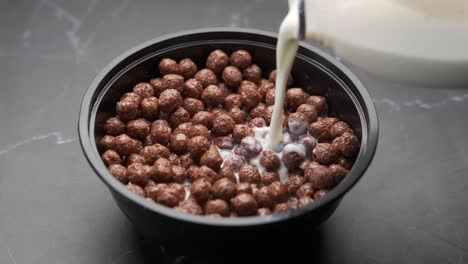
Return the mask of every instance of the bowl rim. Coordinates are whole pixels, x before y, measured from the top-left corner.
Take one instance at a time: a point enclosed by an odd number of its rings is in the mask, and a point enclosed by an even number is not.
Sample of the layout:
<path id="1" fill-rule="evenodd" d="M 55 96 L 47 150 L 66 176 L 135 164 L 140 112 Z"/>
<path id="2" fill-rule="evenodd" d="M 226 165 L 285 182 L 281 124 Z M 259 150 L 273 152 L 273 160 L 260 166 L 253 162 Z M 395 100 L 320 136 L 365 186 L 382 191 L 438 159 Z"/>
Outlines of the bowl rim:
<path id="1" fill-rule="evenodd" d="M 179 212 L 171 208 L 156 203 L 150 202 L 132 192 L 123 184 L 113 177 L 102 162 L 96 146 L 90 136 L 90 120 L 96 116 L 91 114 L 94 107 L 93 98 L 104 77 L 110 73 L 112 69 L 132 55 L 145 48 L 164 41 L 189 35 L 208 33 L 244 33 L 277 39 L 277 34 L 261 30 L 241 28 L 222 28 L 204 28 L 179 32 L 158 37 L 140 44 L 126 51 L 106 65 L 97 75 L 87 89 L 83 97 L 79 113 L 78 130 L 80 144 L 87 160 L 96 174 L 108 187 L 144 209 L 176 220 L 195 224 L 213 226 L 228 226 L 226 227 L 265 225 L 279 222 L 297 217 L 320 208 L 339 199 L 351 189 L 362 177 L 372 160 L 376 150 L 379 130 L 377 114 L 371 98 L 367 90 L 357 77 L 343 64 L 327 53 L 305 42 L 300 41 L 300 46 L 316 54 L 332 64 L 348 78 L 358 91 L 363 100 L 361 104 L 366 106 L 368 120 L 360 121 L 368 126 L 363 128 L 361 142 L 367 142 L 362 144 L 354 165 L 347 176 L 349 180 L 343 181 L 332 189 L 329 193 L 320 199 L 303 207 L 281 213 L 261 217 L 257 216 L 229 218 L 213 218 Z M 361 120 L 364 114 L 358 111 Z M 362 107 L 357 106 L 358 110 Z"/>

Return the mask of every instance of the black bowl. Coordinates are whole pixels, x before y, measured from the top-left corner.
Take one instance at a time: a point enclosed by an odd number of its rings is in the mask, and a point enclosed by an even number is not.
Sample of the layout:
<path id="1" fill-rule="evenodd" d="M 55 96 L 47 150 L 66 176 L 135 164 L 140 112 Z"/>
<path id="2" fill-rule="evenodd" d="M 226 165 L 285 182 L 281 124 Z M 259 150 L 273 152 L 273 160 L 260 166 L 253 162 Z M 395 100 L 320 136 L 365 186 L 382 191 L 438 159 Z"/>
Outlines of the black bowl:
<path id="1" fill-rule="evenodd" d="M 292 73 L 296 85 L 307 90 L 312 94 L 326 95 L 332 115 L 345 120 L 362 140 L 359 154 L 353 167 L 345 179 L 324 197 L 304 207 L 291 211 L 264 217 L 220 218 L 210 218 L 181 213 L 167 207 L 150 202 L 134 194 L 109 173 L 99 155 L 100 151 L 96 144 L 103 135 L 103 122 L 115 112 L 115 104 L 123 93 L 131 90 L 133 85 L 142 81 L 147 81 L 159 74 L 157 70 L 159 61 L 166 56 L 175 59 L 192 58 L 200 68 L 204 68 L 204 60 L 211 51 L 218 48 L 229 53 L 238 49 L 248 50 L 253 55 L 253 61 L 263 69 L 265 74 L 275 67 L 275 55 L 276 35 L 259 31 L 222 28 L 194 31 L 171 35 L 149 41 L 129 50 L 113 61 L 101 71 L 92 83 L 84 96 L 79 117 L 79 135 L 82 148 L 91 166 L 104 183 L 108 186 L 118 205 L 140 233 L 146 237 L 160 241 L 176 241 L 196 239 L 248 239 L 273 236 L 295 235 L 306 230 L 312 230 L 318 226 L 332 214 L 345 194 L 356 184 L 368 167 L 375 152 L 378 136 L 378 121 L 372 101 L 368 93 L 361 83 L 344 65 L 320 50 L 305 43 L 301 43 L 293 66 Z"/>

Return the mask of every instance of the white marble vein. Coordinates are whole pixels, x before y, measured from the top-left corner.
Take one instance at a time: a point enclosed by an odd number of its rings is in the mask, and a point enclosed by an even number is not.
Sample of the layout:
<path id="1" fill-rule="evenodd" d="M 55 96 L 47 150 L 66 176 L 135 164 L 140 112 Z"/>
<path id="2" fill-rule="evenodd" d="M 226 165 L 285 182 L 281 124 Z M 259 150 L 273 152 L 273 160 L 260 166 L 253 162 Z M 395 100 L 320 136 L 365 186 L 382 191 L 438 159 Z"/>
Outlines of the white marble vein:
<path id="1" fill-rule="evenodd" d="M 0 244 L 4 245 L 3 246 L 7 251 L 7 253 L 12 264 L 17 264 L 17 263 L 14 256 L 12 251 L 10 247 L 5 241 L 0 239 Z"/>
<path id="2" fill-rule="evenodd" d="M 390 108 L 390 112 L 396 111 L 400 111 L 405 108 L 417 108 L 425 110 L 430 110 L 436 108 L 441 107 L 448 104 L 458 104 L 463 103 L 468 100 L 468 93 L 464 94 L 446 97 L 441 100 L 432 102 L 425 102 L 422 98 L 418 98 L 411 100 L 400 102 L 398 102 L 390 98 L 385 97 L 380 99 L 378 98 L 373 98 L 374 103 L 379 106 L 386 106 Z"/>
<path id="3" fill-rule="evenodd" d="M 65 21 L 71 25 L 70 29 L 65 30 L 66 36 L 70 44 L 73 49 L 75 56 L 75 63 L 79 64 L 83 61 L 87 60 L 88 52 L 88 48 L 91 43 L 94 39 L 93 34 L 90 34 L 88 38 L 84 40 L 80 37 L 78 33 L 82 25 L 83 21 L 79 18 L 58 4 L 50 0 L 44 0 L 44 4 L 53 9 L 56 19 L 60 21 Z M 90 12 L 94 9 L 94 5 L 98 2 L 94 1 L 88 6 L 88 11 Z"/>
<path id="4" fill-rule="evenodd" d="M 2 149 L 0 149 L 0 156 L 8 153 L 24 145 L 26 145 L 37 141 L 41 141 L 50 138 L 54 138 L 54 144 L 58 145 L 71 143 L 77 141 L 78 139 L 77 137 L 71 138 L 65 138 L 62 132 L 60 131 L 54 131 L 49 133 L 38 135 L 33 136 L 29 138 L 16 142 L 13 144 Z"/>

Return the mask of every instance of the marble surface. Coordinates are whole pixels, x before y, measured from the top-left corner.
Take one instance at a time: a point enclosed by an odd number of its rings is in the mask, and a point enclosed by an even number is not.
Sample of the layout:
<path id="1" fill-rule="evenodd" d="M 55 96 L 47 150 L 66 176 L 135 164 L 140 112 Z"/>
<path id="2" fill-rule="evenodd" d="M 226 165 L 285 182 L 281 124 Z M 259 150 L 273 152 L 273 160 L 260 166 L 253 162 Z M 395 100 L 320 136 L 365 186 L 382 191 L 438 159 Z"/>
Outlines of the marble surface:
<path id="1" fill-rule="evenodd" d="M 133 46 L 151 38 L 182 30 L 216 26 L 247 27 L 275 31 L 286 11 L 286 1 L 195 1 L 91 0 L 77 1 L 51 0 L 5 1 L 0 2 L 0 263 L 11 264 L 38 263 L 205 263 L 207 259 L 168 255 L 162 247 L 159 259 L 147 255 L 130 224 L 114 203 L 106 188 L 95 175 L 85 160 L 77 139 L 77 117 L 82 96 L 96 73 L 112 59 Z M 468 145 L 468 93 L 467 89 L 432 88 L 401 85 L 380 79 L 351 67 L 370 91 L 379 113 L 381 129 L 378 149 L 373 162 L 365 176 L 345 198 L 336 212 L 322 228 L 317 242 L 304 252 L 320 263 L 468 263 L 468 257 Z M 307 248 L 307 242 L 296 241 Z M 283 255 L 293 252 L 279 252 Z"/>

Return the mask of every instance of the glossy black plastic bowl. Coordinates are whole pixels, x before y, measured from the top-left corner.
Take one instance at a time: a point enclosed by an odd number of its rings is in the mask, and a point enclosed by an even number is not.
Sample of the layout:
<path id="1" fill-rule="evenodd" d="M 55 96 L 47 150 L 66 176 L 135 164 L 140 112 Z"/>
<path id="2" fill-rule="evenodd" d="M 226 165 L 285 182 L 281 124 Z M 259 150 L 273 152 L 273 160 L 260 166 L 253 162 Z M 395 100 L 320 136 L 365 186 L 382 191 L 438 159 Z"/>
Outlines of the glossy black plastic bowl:
<path id="1" fill-rule="evenodd" d="M 260 31 L 222 28 L 185 32 L 155 39 L 142 44 L 126 52 L 113 61 L 100 72 L 88 89 L 83 99 L 79 119 L 79 136 L 82 148 L 91 166 L 104 183 L 108 186 L 119 207 L 142 234 L 149 238 L 163 241 L 168 240 L 256 238 L 283 235 L 295 235 L 305 227 L 312 229 L 318 226 L 332 214 L 345 194 L 356 184 L 368 167 L 374 155 L 378 137 L 378 122 L 375 109 L 368 93 L 359 80 L 343 65 L 332 57 L 316 48 L 305 43 L 301 43 L 292 71 L 295 84 L 307 90 L 312 94 L 321 94 L 327 96 L 332 115 L 340 117 L 350 124 L 362 142 L 360 151 L 354 166 L 345 179 L 324 197 L 304 207 L 287 212 L 264 217 L 214 218 L 185 214 L 149 201 L 135 195 L 109 173 L 100 157 L 100 151 L 96 144 L 103 135 L 103 125 L 106 119 L 114 113 L 115 105 L 121 94 L 131 90 L 134 84 L 153 78 L 159 74 L 157 70 L 159 61 L 163 58 L 168 57 L 178 60 L 187 57 L 193 59 L 200 68 L 204 68 L 204 60 L 211 51 L 218 48 L 224 50 L 228 53 L 238 49 L 248 50 L 253 55 L 253 61 L 261 67 L 266 74 L 275 67 L 275 55 L 276 35 Z"/>

